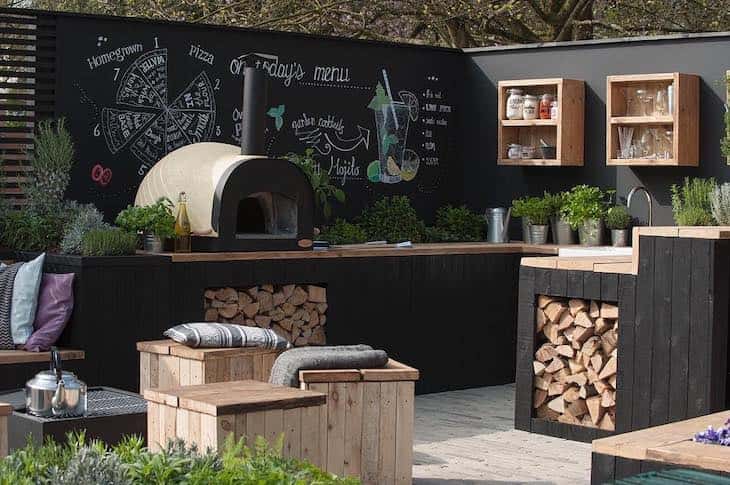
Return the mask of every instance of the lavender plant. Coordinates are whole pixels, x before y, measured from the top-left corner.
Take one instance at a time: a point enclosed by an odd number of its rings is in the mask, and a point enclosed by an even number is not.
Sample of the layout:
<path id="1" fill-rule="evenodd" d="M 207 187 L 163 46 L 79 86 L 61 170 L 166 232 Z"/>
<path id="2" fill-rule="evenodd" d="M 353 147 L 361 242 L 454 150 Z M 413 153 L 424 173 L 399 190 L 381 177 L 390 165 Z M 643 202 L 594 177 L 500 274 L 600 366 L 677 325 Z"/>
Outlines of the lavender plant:
<path id="1" fill-rule="evenodd" d="M 712 214 L 718 224 L 723 225 L 730 225 L 730 183 L 724 183 L 714 189 L 710 195 L 710 201 Z"/>
<path id="2" fill-rule="evenodd" d="M 724 425 L 715 429 L 710 425 L 706 431 L 699 432 L 694 436 L 693 441 L 701 443 L 712 444 L 716 444 L 724 446 L 730 446 L 730 419 L 728 419 Z"/>

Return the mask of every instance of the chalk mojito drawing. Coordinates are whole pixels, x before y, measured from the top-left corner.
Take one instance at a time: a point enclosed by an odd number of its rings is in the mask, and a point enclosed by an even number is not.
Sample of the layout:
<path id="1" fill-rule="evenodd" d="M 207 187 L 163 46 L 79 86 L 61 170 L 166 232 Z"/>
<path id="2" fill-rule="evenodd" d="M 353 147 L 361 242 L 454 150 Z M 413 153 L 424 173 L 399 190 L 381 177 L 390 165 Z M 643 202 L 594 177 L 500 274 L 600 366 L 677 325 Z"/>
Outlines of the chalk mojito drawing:
<path id="1" fill-rule="evenodd" d="M 121 75 L 115 100 L 118 107 L 107 107 L 102 110 L 102 130 L 109 150 L 114 154 L 126 147 L 141 161 L 150 167 L 168 153 L 182 146 L 210 139 L 215 125 L 216 111 L 214 89 L 207 74 L 203 70 L 168 104 L 168 58 L 167 49 L 156 49 L 143 54 Z"/>
<path id="2" fill-rule="evenodd" d="M 394 100 L 392 94 L 387 72 L 382 70 L 385 88 L 381 83 L 377 83 L 375 95 L 369 103 L 368 108 L 374 111 L 375 120 L 378 142 L 378 151 L 379 159 L 368 166 L 367 174 L 370 181 L 391 184 L 415 179 L 421 160 L 416 152 L 407 148 L 407 140 L 410 123 L 418 121 L 419 111 L 418 99 L 414 94 L 408 91 L 398 91 L 399 101 Z"/>

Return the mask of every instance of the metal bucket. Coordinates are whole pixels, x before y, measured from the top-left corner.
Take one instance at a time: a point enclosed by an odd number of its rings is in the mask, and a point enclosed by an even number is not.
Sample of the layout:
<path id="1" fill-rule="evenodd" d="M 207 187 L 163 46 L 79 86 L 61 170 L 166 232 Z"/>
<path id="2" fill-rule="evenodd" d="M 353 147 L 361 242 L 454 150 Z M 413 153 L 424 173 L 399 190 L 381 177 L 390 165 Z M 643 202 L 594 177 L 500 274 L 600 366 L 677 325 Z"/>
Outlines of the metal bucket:
<path id="1" fill-rule="evenodd" d="M 629 233 L 629 229 L 611 229 L 611 238 L 612 246 L 617 247 L 624 247 L 628 246 Z"/>
<path id="2" fill-rule="evenodd" d="M 485 217 L 487 224 L 487 242 L 492 243 L 504 243 L 509 241 L 508 232 L 508 227 L 510 218 L 511 210 L 506 208 L 499 207 L 495 208 L 487 208 L 485 212 Z"/>
<path id="3" fill-rule="evenodd" d="M 584 246 L 601 246 L 603 242 L 604 225 L 602 219 L 588 219 L 582 223 L 578 230 L 580 244 Z"/>
<path id="4" fill-rule="evenodd" d="M 553 237 L 553 243 L 559 245 L 571 245 L 576 243 L 575 232 L 567 222 L 561 216 L 552 216 L 550 221 L 551 223 L 551 229 Z"/>
<path id="5" fill-rule="evenodd" d="M 541 225 L 531 224 L 529 227 L 529 232 L 530 236 L 531 244 L 546 244 L 548 235 L 548 225 Z"/>
<path id="6" fill-rule="evenodd" d="M 163 243 L 160 237 L 150 233 L 145 233 L 143 237 L 143 244 L 144 250 L 148 252 L 159 253 L 163 252 Z"/>
<path id="7" fill-rule="evenodd" d="M 531 244 L 532 242 L 530 232 L 530 227 L 531 225 L 528 217 L 522 217 L 522 227 L 523 241 L 527 244 Z"/>

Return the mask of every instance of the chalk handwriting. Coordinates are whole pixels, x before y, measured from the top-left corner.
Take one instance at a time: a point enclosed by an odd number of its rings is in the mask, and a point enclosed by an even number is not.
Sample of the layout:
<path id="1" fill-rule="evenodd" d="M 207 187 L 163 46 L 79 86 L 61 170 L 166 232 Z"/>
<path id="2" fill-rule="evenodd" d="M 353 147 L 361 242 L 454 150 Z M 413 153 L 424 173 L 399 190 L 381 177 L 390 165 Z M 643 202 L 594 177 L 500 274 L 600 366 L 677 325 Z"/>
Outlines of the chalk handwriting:
<path id="1" fill-rule="evenodd" d="M 102 54 L 89 57 L 86 59 L 90 70 L 93 70 L 112 62 L 122 63 L 128 56 L 142 52 L 143 48 L 143 44 L 131 44 L 131 45 L 120 47 Z"/>
<path id="2" fill-rule="evenodd" d="M 199 45 L 190 45 L 189 56 L 208 64 L 212 66 L 214 62 L 214 55 L 211 53 L 205 50 Z"/>

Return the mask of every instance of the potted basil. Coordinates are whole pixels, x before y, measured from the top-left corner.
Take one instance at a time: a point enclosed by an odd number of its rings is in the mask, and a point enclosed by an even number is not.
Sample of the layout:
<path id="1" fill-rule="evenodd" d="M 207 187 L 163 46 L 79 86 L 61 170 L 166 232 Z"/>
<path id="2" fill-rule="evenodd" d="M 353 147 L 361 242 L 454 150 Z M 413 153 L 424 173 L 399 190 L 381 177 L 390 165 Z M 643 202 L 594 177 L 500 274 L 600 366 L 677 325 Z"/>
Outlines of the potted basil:
<path id="1" fill-rule="evenodd" d="M 575 244 L 575 232 L 567 221 L 562 215 L 561 212 L 567 201 L 568 192 L 560 192 L 555 195 L 545 191 L 544 196 L 549 207 L 550 215 L 550 225 L 554 244 L 563 245 L 570 245 Z"/>
<path id="2" fill-rule="evenodd" d="M 531 244 L 547 244 L 548 226 L 550 218 L 550 206 L 546 198 L 534 197 L 530 197 L 526 202 L 524 210 L 526 217 L 530 220 L 529 231 Z"/>
<path id="3" fill-rule="evenodd" d="M 174 236 L 174 226 L 175 218 L 173 214 L 173 203 L 167 198 L 160 198 L 157 202 L 148 206 L 129 206 L 118 214 L 115 223 L 123 229 L 136 234 L 142 234 L 143 240 L 143 250 L 151 252 L 163 252 L 163 241 Z"/>
<path id="4" fill-rule="evenodd" d="M 572 228 L 578 230 L 580 244 L 586 246 L 600 246 L 603 241 L 604 226 L 603 221 L 606 212 L 607 198 L 613 191 L 604 192 L 599 188 L 583 184 L 572 188 L 568 193 L 565 206 L 561 209 L 561 214 L 568 222 Z"/>
<path id="5" fill-rule="evenodd" d="M 625 206 L 617 205 L 608 209 L 606 216 L 606 226 L 611 232 L 611 238 L 612 246 L 619 247 L 623 247 L 628 245 L 628 238 L 629 228 L 631 221 L 631 217 L 626 207 Z"/>
<path id="6" fill-rule="evenodd" d="M 512 204 L 511 217 L 520 217 L 522 220 L 522 227 L 523 241 L 528 244 L 531 243 L 529 226 L 530 228 L 530 221 L 526 214 L 526 210 L 529 198 L 526 196 L 519 199 L 512 200 Z"/>

